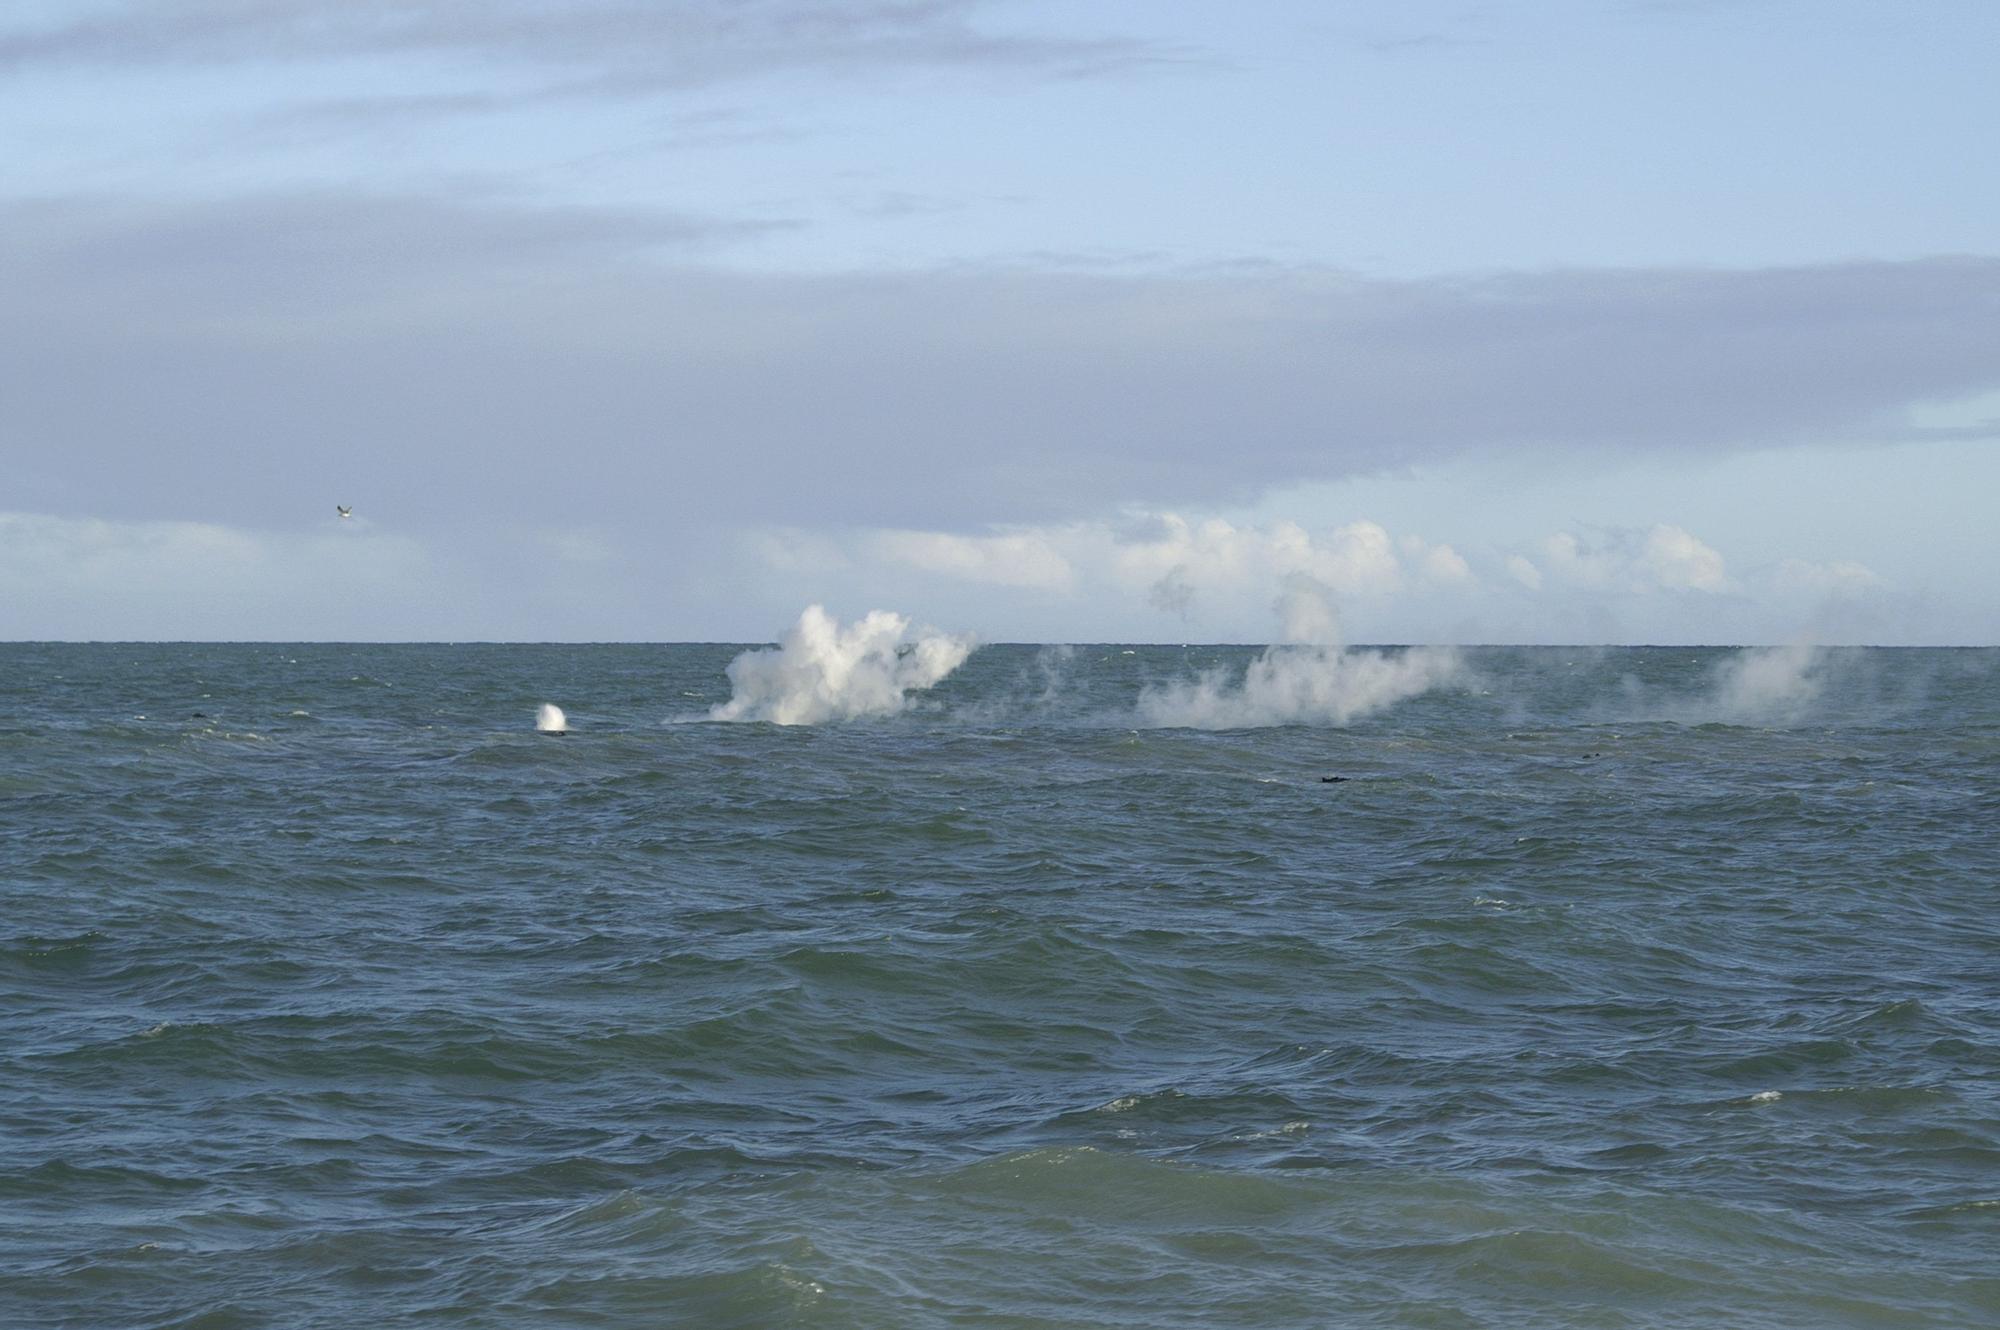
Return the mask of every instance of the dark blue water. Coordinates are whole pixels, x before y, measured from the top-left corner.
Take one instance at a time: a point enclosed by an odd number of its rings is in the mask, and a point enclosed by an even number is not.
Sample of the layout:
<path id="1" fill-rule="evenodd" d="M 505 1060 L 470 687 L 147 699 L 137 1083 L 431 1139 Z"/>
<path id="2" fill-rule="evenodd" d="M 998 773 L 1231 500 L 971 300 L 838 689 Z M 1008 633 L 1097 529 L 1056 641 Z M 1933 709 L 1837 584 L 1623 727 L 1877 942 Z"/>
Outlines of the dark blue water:
<path id="1" fill-rule="evenodd" d="M 0 1324 L 57 1327 L 1995 1326 L 2000 1299 L 2000 653 L 1482 650 L 1435 662 L 1378 697 L 1351 658 L 1304 652 L 1246 695 L 1247 649 L 989 647 L 899 713 L 798 727 L 701 719 L 730 695 L 731 647 L 0 645 Z M 568 709 L 567 738 L 532 732 L 541 701 Z"/>

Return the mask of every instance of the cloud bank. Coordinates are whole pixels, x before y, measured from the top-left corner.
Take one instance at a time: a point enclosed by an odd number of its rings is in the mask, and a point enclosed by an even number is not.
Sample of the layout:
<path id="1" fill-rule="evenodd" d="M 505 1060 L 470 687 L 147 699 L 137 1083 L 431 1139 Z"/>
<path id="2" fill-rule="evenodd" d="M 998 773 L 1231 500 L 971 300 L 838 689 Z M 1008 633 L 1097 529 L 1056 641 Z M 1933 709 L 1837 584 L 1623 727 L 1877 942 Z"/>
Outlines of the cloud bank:
<path id="1" fill-rule="evenodd" d="M 203 522 L 113 521 L 0 511 L 0 638 L 524 639 L 645 640 L 762 636 L 776 598 L 809 594 L 852 605 L 891 588 L 935 617 L 988 625 L 996 603 L 1024 611 L 1012 633 L 1028 639 L 1269 641 L 1273 598 L 1284 603 L 1282 640 L 1318 646 L 1343 640 L 1330 611 L 1335 603 L 1372 641 L 1532 641 L 1765 640 L 1803 631 L 1822 640 L 1858 640 L 1892 631 L 1910 597 L 1859 561 L 1795 559 L 1732 569 L 1719 549 L 1677 526 L 1561 532 L 1511 548 L 1460 549 L 1362 520 L 1321 528 L 1129 511 L 1107 519 L 990 532 L 773 530 L 738 537 L 698 528 L 665 565 L 637 560 L 599 528 L 520 527 L 461 542 L 386 532 L 366 515 L 288 532 Z M 701 595 L 702 620 L 662 613 L 662 604 Z M 1328 617 L 1316 628 L 1309 610 L 1323 603 Z"/>
<path id="2" fill-rule="evenodd" d="M 15 507 L 77 512 L 93 476 L 118 471 L 126 518 L 170 513 L 257 526 L 295 502 L 298 481 L 334 482 L 375 508 L 419 494 L 426 521 L 546 520 L 540 475 L 559 457 L 571 493 L 610 527 L 724 512 L 738 522 L 956 528 L 1253 496 L 1271 486 L 1465 457 L 1692 455 L 1830 438 L 1895 437 L 1912 403 L 1971 396 L 2000 384 L 2000 260 L 1965 258 L 1756 271 L 1607 270 L 1388 282 L 1311 269 L 1122 276 L 988 267 L 835 275 L 755 274 L 716 267 L 709 254 L 755 229 L 725 219 L 428 198 L 310 194 L 177 204 L 77 197 L 0 205 L 0 429 L 34 460 L 16 479 Z"/>
<path id="3" fill-rule="evenodd" d="M 36 639 L 122 638 L 297 640 L 381 636 L 383 624 L 434 622 L 449 636 L 478 601 L 456 575 L 413 539 L 357 529 L 278 533 L 187 521 L 117 522 L 0 511 L 0 637 Z"/>
<path id="4" fill-rule="evenodd" d="M 1085 639 L 1268 641 L 1266 607 L 1288 587 L 1316 587 L 1373 641 L 1619 641 L 1629 633 L 1664 641 L 1762 640 L 1804 630 L 1845 640 L 1909 598 L 1860 561 L 1791 558 L 1732 566 L 1722 549 L 1681 526 L 1585 527 L 1505 544 L 1461 547 L 1364 519 L 1314 529 L 1286 519 L 1257 522 L 1127 509 L 1111 517 L 970 532 L 766 530 L 742 545 L 774 577 L 807 579 L 819 594 L 841 598 L 888 585 L 942 609 L 980 591 L 1072 620 L 1065 607 L 1100 606 L 1100 614 L 1079 630 Z M 1302 629 L 1288 617 L 1283 641 L 1314 643 L 1341 640 L 1339 632 Z"/>

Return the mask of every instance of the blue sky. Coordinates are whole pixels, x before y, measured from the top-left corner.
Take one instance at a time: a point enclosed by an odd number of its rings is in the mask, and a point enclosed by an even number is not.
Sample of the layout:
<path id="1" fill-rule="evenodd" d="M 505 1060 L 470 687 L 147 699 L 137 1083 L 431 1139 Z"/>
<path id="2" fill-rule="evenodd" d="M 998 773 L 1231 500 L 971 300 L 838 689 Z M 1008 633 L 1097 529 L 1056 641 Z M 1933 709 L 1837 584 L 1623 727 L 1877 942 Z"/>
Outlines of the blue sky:
<path id="1" fill-rule="evenodd" d="M 10 144 L 0 244 L 0 637 L 762 639 L 817 600 L 846 618 L 878 605 L 990 639 L 1265 640 L 1286 579 L 1309 575 L 1331 590 L 1356 640 L 2000 642 L 2000 549 L 1985 497 L 2000 490 L 2000 189 L 1986 159 L 2000 11 L 1981 3 L 1557 0 L 1540 3 L 1098 3 L 535 0 L 69 0 L 11 5 L 0 23 L 0 132 Z"/>

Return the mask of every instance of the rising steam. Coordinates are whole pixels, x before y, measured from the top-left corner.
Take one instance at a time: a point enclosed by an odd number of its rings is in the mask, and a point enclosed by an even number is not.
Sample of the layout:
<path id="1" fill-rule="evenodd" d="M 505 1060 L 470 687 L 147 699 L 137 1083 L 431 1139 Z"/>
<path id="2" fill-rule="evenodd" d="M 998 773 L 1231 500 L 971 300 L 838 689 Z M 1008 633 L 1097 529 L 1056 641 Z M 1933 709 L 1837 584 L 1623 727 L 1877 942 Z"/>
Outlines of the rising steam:
<path id="1" fill-rule="evenodd" d="M 1289 577 L 1278 607 L 1285 627 L 1285 644 L 1270 646 L 1247 667 L 1239 684 L 1218 669 L 1195 678 L 1143 691 L 1137 704 L 1142 719 L 1156 726 L 1207 729 L 1247 728 L 1294 724 L 1342 725 L 1412 697 L 1459 682 L 1463 666 L 1455 650 L 1415 648 L 1396 653 L 1347 649 L 1340 644 L 1338 621 L 1328 588 L 1307 576 Z"/>
<path id="2" fill-rule="evenodd" d="M 1746 649 L 1722 661 L 1715 669 L 1713 701 L 1723 720 L 1742 724 L 1780 723 L 1795 719 L 1818 699 L 1824 687 L 1828 656 L 1822 649 L 1804 643 L 1789 646 Z"/>
<path id="3" fill-rule="evenodd" d="M 734 696 L 709 711 L 711 720 L 753 720 L 792 725 L 897 713 L 905 707 L 910 693 L 932 687 L 957 669 L 969 656 L 973 642 L 962 637 L 931 633 L 906 642 L 909 626 L 904 616 L 877 609 L 846 628 L 818 605 L 808 607 L 778 648 L 745 651 L 726 668 Z"/>
<path id="4" fill-rule="evenodd" d="M 565 713 L 559 706 L 545 702 L 538 709 L 536 719 L 536 730 L 545 733 L 566 733 L 568 727 Z"/>

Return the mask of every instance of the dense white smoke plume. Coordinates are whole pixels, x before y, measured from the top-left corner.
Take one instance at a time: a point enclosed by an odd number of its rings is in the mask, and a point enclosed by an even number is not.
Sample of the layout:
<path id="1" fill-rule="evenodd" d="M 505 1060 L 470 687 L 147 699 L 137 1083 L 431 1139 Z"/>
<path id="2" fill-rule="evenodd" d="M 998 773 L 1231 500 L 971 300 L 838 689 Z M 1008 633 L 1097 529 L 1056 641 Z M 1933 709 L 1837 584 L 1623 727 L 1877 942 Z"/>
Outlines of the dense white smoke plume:
<path id="1" fill-rule="evenodd" d="M 743 652 L 727 668 L 734 696 L 710 710 L 710 719 L 766 721 L 791 725 L 892 714 L 905 708 L 909 693 L 931 687 L 952 673 L 970 654 L 974 643 L 964 637 L 932 633 L 907 643 L 908 619 L 892 612 L 876 610 L 845 628 L 819 604 L 807 607 L 779 647 Z"/>
<path id="2" fill-rule="evenodd" d="M 1206 672 L 1196 679 L 1145 690 L 1137 703 L 1141 717 L 1154 726 L 1222 729 L 1298 724 L 1342 725 L 1412 697 L 1459 682 L 1463 666 L 1455 650 L 1418 647 L 1398 653 L 1351 650 L 1340 645 L 1338 619 L 1328 588 L 1309 577 L 1296 575 L 1288 579 L 1278 605 L 1286 642 L 1269 647 L 1249 664 L 1239 684 L 1220 670 Z"/>

